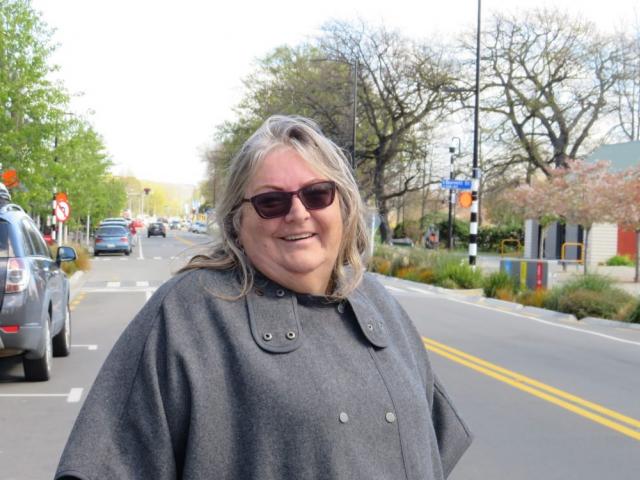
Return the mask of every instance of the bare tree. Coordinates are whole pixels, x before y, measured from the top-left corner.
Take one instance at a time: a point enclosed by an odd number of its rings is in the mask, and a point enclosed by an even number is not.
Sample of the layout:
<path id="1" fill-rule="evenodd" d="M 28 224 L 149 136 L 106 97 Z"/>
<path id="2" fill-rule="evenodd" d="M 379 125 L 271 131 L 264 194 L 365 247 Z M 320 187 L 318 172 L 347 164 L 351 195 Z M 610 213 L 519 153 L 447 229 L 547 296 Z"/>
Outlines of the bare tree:
<path id="1" fill-rule="evenodd" d="M 381 218 L 380 237 L 384 243 L 392 237 L 388 222 L 389 202 L 393 199 L 422 188 L 422 156 L 416 156 L 418 132 L 434 126 L 450 114 L 454 95 L 451 91 L 455 86 L 455 63 L 445 53 L 445 49 L 415 42 L 383 27 L 372 29 L 362 23 L 357 25 L 344 22 L 332 22 L 324 26 L 324 34 L 320 41 L 320 47 L 329 57 L 346 63 L 358 62 L 358 140 L 356 154 L 357 166 L 368 172 L 372 185 L 372 190 Z"/>
<path id="2" fill-rule="evenodd" d="M 528 171 L 540 170 L 549 176 L 553 167 L 566 167 L 569 159 L 578 158 L 599 142 L 594 128 L 597 122 L 615 110 L 616 104 L 609 101 L 612 90 L 623 74 L 621 70 L 627 54 L 611 37 L 600 34 L 591 23 L 556 10 L 537 9 L 517 16 L 494 12 L 489 29 L 484 33 L 482 63 L 484 84 L 482 102 L 482 110 L 496 116 L 496 121 L 504 124 L 500 140 L 512 149 L 510 165 L 525 164 Z"/>

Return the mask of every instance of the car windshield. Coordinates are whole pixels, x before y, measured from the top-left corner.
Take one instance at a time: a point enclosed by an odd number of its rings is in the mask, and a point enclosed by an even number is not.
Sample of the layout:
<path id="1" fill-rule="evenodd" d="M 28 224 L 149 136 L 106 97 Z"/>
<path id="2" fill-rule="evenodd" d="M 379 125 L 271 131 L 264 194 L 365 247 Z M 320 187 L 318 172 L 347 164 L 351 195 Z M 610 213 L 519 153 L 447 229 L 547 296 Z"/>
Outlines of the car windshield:
<path id="1" fill-rule="evenodd" d="M 127 233 L 126 229 L 122 227 L 114 226 L 110 227 L 102 227 L 97 230 L 96 235 L 101 236 L 117 236 L 126 235 Z"/>
<path id="2" fill-rule="evenodd" d="M 14 257 L 14 254 L 10 239 L 9 232 L 10 225 L 4 221 L 0 221 L 0 258 Z"/>

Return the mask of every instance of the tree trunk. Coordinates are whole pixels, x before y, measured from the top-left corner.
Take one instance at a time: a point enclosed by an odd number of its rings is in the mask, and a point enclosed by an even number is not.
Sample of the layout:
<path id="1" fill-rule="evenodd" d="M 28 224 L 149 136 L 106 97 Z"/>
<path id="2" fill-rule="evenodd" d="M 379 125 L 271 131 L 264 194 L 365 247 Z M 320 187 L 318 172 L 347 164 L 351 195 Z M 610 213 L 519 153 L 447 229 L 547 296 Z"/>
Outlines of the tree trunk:
<path id="1" fill-rule="evenodd" d="M 388 218 L 388 208 L 385 201 L 381 201 L 379 205 L 380 225 L 380 230 L 381 242 L 384 244 L 389 244 L 392 237 L 392 233 L 389 225 Z"/>

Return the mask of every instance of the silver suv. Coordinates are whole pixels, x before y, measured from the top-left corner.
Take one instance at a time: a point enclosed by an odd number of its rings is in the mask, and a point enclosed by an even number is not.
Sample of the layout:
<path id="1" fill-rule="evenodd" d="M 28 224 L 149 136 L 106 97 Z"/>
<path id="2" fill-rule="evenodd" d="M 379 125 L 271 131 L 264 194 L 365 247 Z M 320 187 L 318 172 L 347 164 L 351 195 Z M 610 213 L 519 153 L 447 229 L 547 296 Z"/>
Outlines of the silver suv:
<path id="1" fill-rule="evenodd" d="M 70 247 L 59 247 L 55 260 L 51 255 L 48 246 L 33 221 L 17 204 L 5 204 L 0 207 L 0 357 L 21 355 L 26 379 L 30 381 L 44 381 L 50 378 L 53 356 L 68 356 L 71 348 L 71 324 L 69 304 L 70 289 L 67 277 L 60 267 L 62 262 L 76 260 L 76 251 Z"/>

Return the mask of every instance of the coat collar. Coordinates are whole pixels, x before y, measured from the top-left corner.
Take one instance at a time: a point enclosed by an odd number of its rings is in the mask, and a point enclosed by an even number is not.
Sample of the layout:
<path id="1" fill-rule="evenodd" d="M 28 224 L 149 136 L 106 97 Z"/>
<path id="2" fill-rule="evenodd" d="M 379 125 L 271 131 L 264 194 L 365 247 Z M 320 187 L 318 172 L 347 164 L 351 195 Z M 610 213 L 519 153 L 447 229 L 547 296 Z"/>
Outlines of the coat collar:
<path id="1" fill-rule="evenodd" d="M 273 282 L 262 275 L 256 274 L 253 290 L 248 293 L 246 298 L 251 332 L 255 341 L 263 350 L 273 353 L 288 353 L 297 349 L 304 343 L 304 333 L 302 329 L 298 313 L 298 303 L 297 294 Z M 351 306 L 358 324 L 365 338 L 374 346 L 378 348 L 386 348 L 388 342 L 384 319 L 361 285 L 344 301 Z"/>

